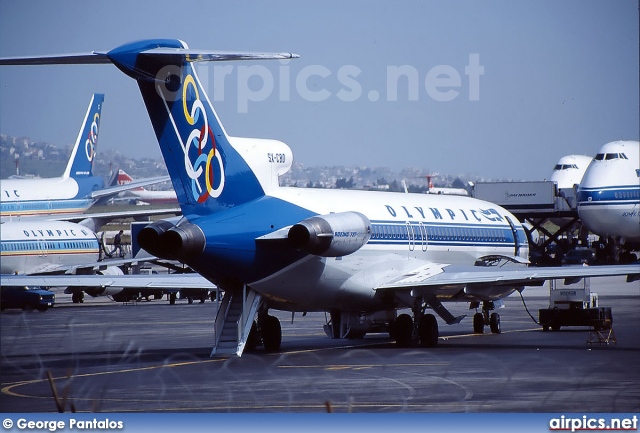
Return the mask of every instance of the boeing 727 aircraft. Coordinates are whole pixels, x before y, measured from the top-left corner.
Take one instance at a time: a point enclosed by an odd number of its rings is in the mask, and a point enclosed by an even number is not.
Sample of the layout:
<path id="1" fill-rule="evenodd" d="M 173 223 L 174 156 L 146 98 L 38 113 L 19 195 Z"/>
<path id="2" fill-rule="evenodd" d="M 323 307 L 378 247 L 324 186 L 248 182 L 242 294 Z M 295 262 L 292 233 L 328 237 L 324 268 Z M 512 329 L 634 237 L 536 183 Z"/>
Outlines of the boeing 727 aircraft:
<path id="1" fill-rule="evenodd" d="M 528 245 L 523 227 L 512 214 L 497 205 L 467 197 L 362 191 L 286 188 L 278 186 L 278 177 L 291 167 L 293 155 L 287 144 L 273 140 L 243 139 L 228 136 L 195 72 L 191 62 L 210 61 L 296 58 L 293 54 L 236 53 L 189 49 L 183 41 L 166 39 L 130 43 L 107 52 L 24 58 L 0 59 L 0 64 L 112 63 L 138 83 L 184 216 L 177 224 L 162 220 L 144 228 L 137 238 L 142 247 L 158 257 L 180 260 L 223 289 L 225 296 L 216 319 L 214 355 L 240 354 L 259 340 L 267 350 L 279 350 L 282 332 L 277 317 L 268 314 L 269 308 L 295 312 L 326 311 L 332 317 L 325 330 L 332 338 L 359 337 L 368 332 L 388 331 L 403 347 L 416 342 L 428 348 L 438 343 L 438 322 L 431 309 L 448 324 L 460 322 L 443 306 L 446 301 L 468 302 L 475 311 L 473 329 L 482 333 L 486 325 L 495 333 L 501 332 L 500 317 L 494 310 L 504 297 L 529 285 L 540 285 L 547 279 L 640 274 L 638 266 L 553 268 L 527 268 Z M 409 308 L 413 314 L 395 315 L 402 308 Z"/>

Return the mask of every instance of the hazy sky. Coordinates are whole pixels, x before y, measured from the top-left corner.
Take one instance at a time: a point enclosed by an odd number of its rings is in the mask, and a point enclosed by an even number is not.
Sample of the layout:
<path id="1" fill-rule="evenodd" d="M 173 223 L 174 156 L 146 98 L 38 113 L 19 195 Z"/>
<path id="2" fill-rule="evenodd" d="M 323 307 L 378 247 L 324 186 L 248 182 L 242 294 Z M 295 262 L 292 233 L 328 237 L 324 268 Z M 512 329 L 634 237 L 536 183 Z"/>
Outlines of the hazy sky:
<path id="1" fill-rule="evenodd" d="M 548 177 L 560 156 L 575 153 L 593 156 L 604 142 L 621 139 L 639 139 L 638 1 L 609 1 L 577 0 L 560 1 L 276 1 L 254 2 L 190 1 L 0 1 L 0 56 L 36 55 L 111 49 L 133 40 L 162 37 L 183 39 L 192 48 L 249 51 L 295 52 L 302 57 L 284 64 L 277 61 L 212 64 L 198 70 L 222 121 L 230 135 L 279 139 L 291 146 L 296 160 L 306 165 L 355 165 L 424 168 L 431 172 L 470 173 L 491 177 L 534 180 Z M 98 149 L 116 149 L 134 157 L 161 155 L 135 82 L 110 65 L 0 67 L 0 132 L 64 145 L 74 142 L 92 92 L 106 93 Z"/>

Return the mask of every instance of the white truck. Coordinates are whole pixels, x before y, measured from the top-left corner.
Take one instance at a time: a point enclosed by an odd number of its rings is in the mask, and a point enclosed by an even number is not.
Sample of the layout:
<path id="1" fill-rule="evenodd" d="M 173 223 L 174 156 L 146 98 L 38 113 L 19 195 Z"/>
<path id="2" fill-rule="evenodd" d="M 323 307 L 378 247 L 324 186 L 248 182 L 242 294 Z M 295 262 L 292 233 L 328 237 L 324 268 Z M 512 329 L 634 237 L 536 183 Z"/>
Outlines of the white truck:
<path id="1" fill-rule="evenodd" d="M 564 285 L 562 281 L 550 280 L 550 299 L 549 308 L 539 310 L 539 322 L 542 326 L 544 331 L 552 330 L 557 332 L 563 326 L 588 326 L 597 331 L 611 329 L 613 320 L 611 308 L 598 306 L 598 294 L 590 291 L 590 278 L 585 278 L 578 281 L 565 281 Z"/>

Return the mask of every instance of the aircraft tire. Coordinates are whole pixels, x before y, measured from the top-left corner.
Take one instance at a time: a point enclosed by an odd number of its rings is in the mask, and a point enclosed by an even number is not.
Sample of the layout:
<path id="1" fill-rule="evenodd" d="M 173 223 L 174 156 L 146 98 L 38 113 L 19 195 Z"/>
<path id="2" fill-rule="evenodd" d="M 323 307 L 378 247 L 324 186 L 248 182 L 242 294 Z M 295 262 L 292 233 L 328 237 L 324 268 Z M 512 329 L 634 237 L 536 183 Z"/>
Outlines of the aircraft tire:
<path id="1" fill-rule="evenodd" d="M 280 349 L 282 336 L 281 330 L 281 326 L 278 318 L 274 316 L 266 316 L 266 317 L 262 326 L 262 335 L 263 343 L 264 347 L 267 352 L 275 352 Z"/>
<path id="2" fill-rule="evenodd" d="M 500 334 L 501 332 L 500 319 L 500 315 L 497 313 L 492 313 L 490 317 L 490 328 L 492 333 L 496 334 Z"/>
<path id="3" fill-rule="evenodd" d="M 419 323 L 418 330 L 420 341 L 420 346 L 425 348 L 430 347 L 435 347 L 438 342 L 438 336 L 439 334 L 437 321 L 434 315 L 428 314 L 422 317 Z"/>
<path id="4" fill-rule="evenodd" d="M 407 314 L 401 314 L 396 318 L 394 326 L 394 332 L 396 340 L 396 344 L 400 347 L 410 347 L 411 343 L 413 328 L 413 321 L 411 317 Z"/>
<path id="5" fill-rule="evenodd" d="M 473 317 L 473 327 L 474 333 L 479 334 L 485 333 L 484 332 L 484 318 L 482 314 L 480 313 L 475 313 Z"/>

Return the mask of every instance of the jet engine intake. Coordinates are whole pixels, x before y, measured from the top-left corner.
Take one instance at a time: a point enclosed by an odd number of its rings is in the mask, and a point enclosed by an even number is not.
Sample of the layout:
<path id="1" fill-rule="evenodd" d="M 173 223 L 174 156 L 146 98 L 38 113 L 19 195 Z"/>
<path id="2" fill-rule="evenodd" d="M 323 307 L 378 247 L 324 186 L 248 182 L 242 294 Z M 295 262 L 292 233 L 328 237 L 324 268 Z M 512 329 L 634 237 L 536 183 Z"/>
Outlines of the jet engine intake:
<path id="1" fill-rule="evenodd" d="M 367 243 L 371 235 L 371 223 L 366 216 L 358 212 L 342 212 L 308 218 L 292 226 L 288 233 L 289 243 L 295 248 L 323 257 L 340 257 L 354 253 Z"/>
<path id="2" fill-rule="evenodd" d="M 105 287 L 96 286 L 94 287 L 84 287 L 83 290 L 88 294 L 93 297 L 106 296 L 112 296 L 117 294 L 123 291 L 124 287 L 112 286 Z M 115 266 L 109 266 L 103 269 L 96 271 L 96 275 L 101 275 L 120 276 L 125 274 L 119 267 Z"/>

